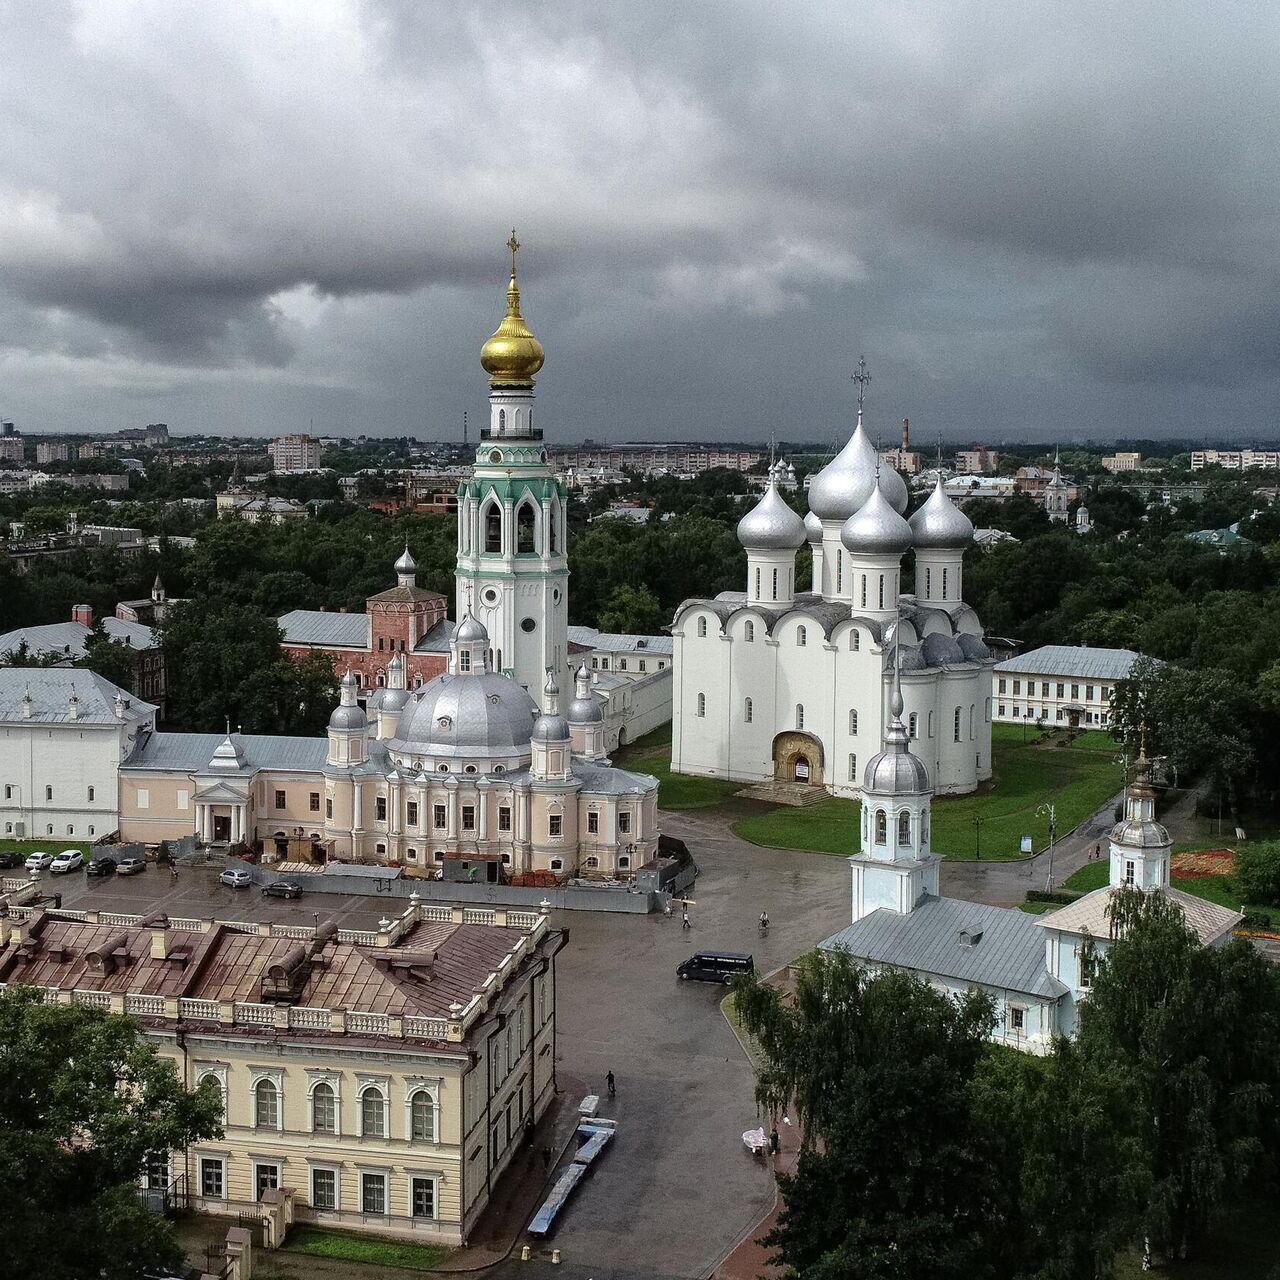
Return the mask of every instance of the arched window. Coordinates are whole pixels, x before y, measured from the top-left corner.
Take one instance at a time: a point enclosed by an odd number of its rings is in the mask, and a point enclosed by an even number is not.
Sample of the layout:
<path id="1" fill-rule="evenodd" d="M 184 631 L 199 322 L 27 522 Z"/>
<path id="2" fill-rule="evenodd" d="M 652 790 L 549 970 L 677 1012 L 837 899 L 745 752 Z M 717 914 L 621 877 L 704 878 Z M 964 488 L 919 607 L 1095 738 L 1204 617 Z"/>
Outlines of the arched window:
<path id="1" fill-rule="evenodd" d="M 226 1119 L 226 1097 L 222 1080 L 219 1075 L 211 1071 L 202 1074 L 198 1077 L 197 1084 L 198 1089 L 210 1081 L 216 1091 L 219 1102 L 220 1113 L 219 1117 L 225 1125 Z"/>
<path id="2" fill-rule="evenodd" d="M 778 571 L 775 567 L 772 572 L 772 599 L 776 601 L 778 598 Z"/>
<path id="3" fill-rule="evenodd" d="M 254 1087 L 254 1119 L 255 1127 L 266 1128 L 279 1128 L 279 1092 L 274 1082 L 269 1079 L 260 1079 Z"/>
<path id="4" fill-rule="evenodd" d="M 875 817 L 875 843 L 884 845 L 887 841 L 887 821 L 885 811 L 881 810 L 877 810 Z"/>
<path id="5" fill-rule="evenodd" d="M 882 610 L 885 606 L 885 575 L 879 575 L 878 596 L 878 607 Z"/>
<path id="6" fill-rule="evenodd" d="M 866 607 L 867 601 L 867 576 L 864 574 L 860 576 L 860 601 L 861 607 Z"/>
<path id="7" fill-rule="evenodd" d="M 850 651 L 860 651 L 860 633 L 856 627 L 850 631 Z"/>
<path id="8" fill-rule="evenodd" d="M 929 739 L 934 737 L 934 713 L 931 709 L 928 713 L 927 724 L 927 731 Z"/>
<path id="9" fill-rule="evenodd" d="M 484 517 L 485 531 L 485 552 L 490 553 L 500 553 L 502 549 L 502 520 L 501 513 L 496 503 L 490 503 L 485 509 Z"/>
<path id="10" fill-rule="evenodd" d="M 337 1133 L 337 1116 L 336 1095 L 333 1086 L 326 1082 L 318 1082 L 311 1092 L 312 1131 L 318 1133 Z"/>
<path id="11" fill-rule="evenodd" d="M 548 535 L 549 553 L 555 555 L 558 550 L 558 529 L 559 515 L 556 507 L 552 506 L 549 511 L 548 520 Z"/>
<path id="12" fill-rule="evenodd" d="M 836 573 L 836 589 L 837 595 L 842 589 L 843 567 L 843 555 L 841 550 L 837 550 Z"/>
<path id="13" fill-rule="evenodd" d="M 910 739 L 918 739 L 918 713 L 910 713 L 908 720 L 908 735 Z"/>
<path id="14" fill-rule="evenodd" d="M 849 781 L 857 783 L 857 757 L 856 753 L 849 753 Z"/>
<path id="15" fill-rule="evenodd" d="M 754 598 L 759 601 L 761 590 L 761 569 L 757 566 L 754 571 Z"/>
<path id="16" fill-rule="evenodd" d="M 856 736 L 858 733 L 858 713 L 856 709 L 850 709 L 849 714 L 849 733 Z"/>
<path id="17" fill-rule="evenodd" d="M 954 713 L 954 742 L 961 742 L 961 707 L 956 707 Z"/>
<path id="18" fill-rule="evenodd" d="M 500 409 L 499 414 L 499 429 L 500 433 L 505 431 L 506 421 L 506 414 L 505 409 Z"/>
<path id="19" fill-rule="evenodd" d="M 419 1089 L 412 1095 L 410 1103 L 410 1132 L 412 1141 L 436 1142 L 437 1122 L 435 1100 L 426 1089 Z"/>
<path id="20" fill-rule="evenodd" d="M 697 634 L 698 638 L 705 638 L 707 635 L 707 621 L 705 617 L 699 617 L 697 621 Z"/>
<path id="21" fill-rule="evenodd" d="M 754 623 L 749 620 L 744 623 L 744 640 L 747 642 L 754 642 Z"/>
<path id="22" fill-rule="evenodd" d="M 796 709 L 796 726 L 797 730 L 803 730 L 805 726 L 805 710 L 803 704 L 797 704 Z"/>
<path id="23" fill-rule="evenodd" d="M 535 517 L 532 503 L 526 502 L 521 504 L 517 512 L 516 522 L 517 538 L 517 553 L 531 553 L 535 551 Z"/>
<path id="24" fill-rule="evenodd" d="M 380 1089 L 375 1086 L 369 1086 L 364 1089 L 360 1096 L 361 1108 L 361 1132 L 364 1137 L 386 1137 L 385 1098 Z"/>
<path id="25" fill-rule="evenodd" d="M 750 724 L 753 720 L 753 700 L 749 697 L 744 700 L 744 722 Z"/>
<path id="26" fill-rule="evenodd" d="M 909 846 L 911 843 L 911 825 L 909 812 L 904 811 L 899 814 L 898 823 L 898 842 L 899 846 Z"/>
<path id="27" fill-rule="evenodd" d="M 971 704 L 969 710 L 969 715 L 968 719 L 969 725 L 969 740 L 972 741 L 975 739 L 975 705 Z"/>
<path id="28" fill-rule="evenodd" d="M 947 597 L 948 589 L 948 570 L 944 567 L 942 570 L 942 597 L 945 601 Z"/>
<path id="29" fill-rule="evenodd" d="M 807 628 L 802 625 L 797 628 L 796 635 L 796 643 L 798 647 L 804 647 L 807 643 Z"/>
<path id="30" fill-rule="evenodd" d="M 697 694 L 697 709 L 696 714 L 700 717 L 705 717 L 706 701 L 705 694 L 701 692 Z"/>

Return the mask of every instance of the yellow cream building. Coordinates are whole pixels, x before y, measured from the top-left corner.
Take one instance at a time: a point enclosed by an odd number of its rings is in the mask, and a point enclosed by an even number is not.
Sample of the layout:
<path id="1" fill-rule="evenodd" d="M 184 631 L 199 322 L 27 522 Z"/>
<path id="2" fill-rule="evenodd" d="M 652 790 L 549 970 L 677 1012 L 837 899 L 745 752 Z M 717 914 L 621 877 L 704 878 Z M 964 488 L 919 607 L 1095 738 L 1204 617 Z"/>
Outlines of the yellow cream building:
<path id="1" fill-rule="evenodd" d="M 501 1177 L 555 1093 L 555 956 L 566 937 L 537 913 L 414 904 L 398 919 L 373 932 L 268 924 L 239 924 L 17 908 L 0 925 L 0 982 L 42 986 L 50 999 L 133 1015 L 191 1088 L 210 1081 L 224 1102 L 224 1136 L 178 1152 L 158 1153 L 146 1175 L 149 1186 L 175 1188 L 199 1209 L 225 1214 L 250 1207 L 276 1189 L 290 1189 L 296 1220 L 463 1244 Z"/>
<path id="2" fill-rule="evenodd" d="M 209 845 L 258 845 L 297 857 L 299 843 L 318 858 L 399 864 L 410 874 L 429 874 L 448 856 L 498 863 L 509 877 L 547 871 L 556 878 L 627 879 L 656 852 L 658 836 L 656 779 L 613 767 L 604 754 L 604 716 L 586 669 L 578 669 L 573 696 L 562 714 L 555 675 L 548 675 L 541 712 L 521 684 L 491 668 L 489 635 L 469 613 L 453 631 L 449 669 L 417 690 L 407 691 L 399 656 L 389 665 L 388 686 L 375 692 L 367 710 L 358 705 L 355 678 L 346 675 L 326 738 L 147 733 L 119 770 L 120 836 L 149 845 L 194 834 Z"/>

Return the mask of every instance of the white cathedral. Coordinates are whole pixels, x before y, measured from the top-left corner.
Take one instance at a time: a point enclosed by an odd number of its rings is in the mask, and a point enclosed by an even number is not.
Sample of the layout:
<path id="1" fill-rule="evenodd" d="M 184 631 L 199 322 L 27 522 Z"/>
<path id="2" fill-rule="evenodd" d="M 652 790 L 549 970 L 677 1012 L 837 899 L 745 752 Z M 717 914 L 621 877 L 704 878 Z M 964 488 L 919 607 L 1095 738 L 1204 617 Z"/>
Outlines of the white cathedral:
<path id="1" fill-rule="evenodd" d="M 763 497 L 736 527 L 747 556 L 746 589 L 683 602 L 674 616 L 673 771 L 750 782 L 805 784 L 854 798 L 859 792 L 860 765 L 879 748 L 888 723 L 887 708 L 895 651 L 900 646 L 906 731 L 941 793 L 967 793 L 991 775 L 991 656 L 983 642 L 981 621 L 962 600 L 962 561 L 974 527 L 938 485 L 907 521 L 908 490 L 899 473 L 883 465 L 864 428 L 861 410 L 851 439 L 810 482 L 808 515 L 803 520 L 783 501 L 774 472 Z M 796 591 L 795 554 L 807 541 L 813 556 L 810 590 Z M 914 553 L 915 594 L 901 593 L 902 559 Z"/>

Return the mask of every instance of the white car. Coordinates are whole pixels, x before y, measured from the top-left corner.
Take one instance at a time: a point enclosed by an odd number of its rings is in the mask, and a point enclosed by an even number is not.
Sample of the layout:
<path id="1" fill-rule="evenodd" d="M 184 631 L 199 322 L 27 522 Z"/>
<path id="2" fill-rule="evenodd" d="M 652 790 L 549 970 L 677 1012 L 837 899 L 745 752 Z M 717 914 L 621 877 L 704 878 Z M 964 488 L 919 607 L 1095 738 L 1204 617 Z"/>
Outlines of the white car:
<path id="1" fill-rule="evenodd" d="M 82 868 L 84 861 L 82 851 L 68 848 L 52 859 L 49 868 L 50 874 L 63 874 Z"/>
<path id="2" fill-rule="evenodd" d="M 248 888 L 252 883 L 252 878 L 249 872 L 241 868 L 228 868 L 221 873 L 218 878 L 220 882 L 233 888 Z"/>
<path id="3" fill-rule="evenodd" d="M 28 856 L 24 864 L 26 870 L 30 872 L 35 871 L 42 871 L 48 868 L 53 861 L 53 856 L 45 852 L 36 852 Z"/>

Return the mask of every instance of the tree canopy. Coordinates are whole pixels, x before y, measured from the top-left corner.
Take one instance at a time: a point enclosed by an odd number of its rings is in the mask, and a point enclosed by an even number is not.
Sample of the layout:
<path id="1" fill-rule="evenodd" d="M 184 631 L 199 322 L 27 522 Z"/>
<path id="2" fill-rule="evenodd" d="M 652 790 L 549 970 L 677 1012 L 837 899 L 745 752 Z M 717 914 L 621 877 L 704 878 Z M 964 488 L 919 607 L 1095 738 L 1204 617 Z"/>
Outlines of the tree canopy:
<path id="1" fill-rule="evenodd" d="M 221 1103 L 212 1085 L 187 1092 L 172 1064 L 158 1057 L 131 1020 L 81 1005 L 44 1004 L 39 993 L 20 986 L 0 994 L 0 1178 L 5 1188 L 5 1230 L 0 1233 L 0 1274 L 56 1280 L 126 1280 L 174 1266 L 181 1258 L 169 1223 L 139 1203 L 138 1181 L 149 1153 L 176 1150 L 220 1134 Z"/>

